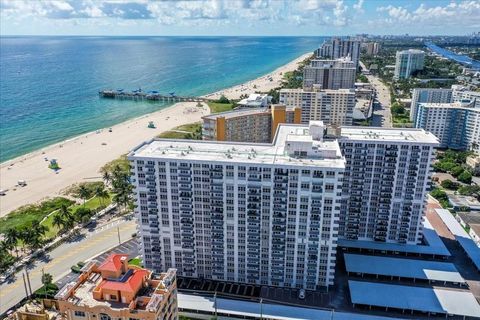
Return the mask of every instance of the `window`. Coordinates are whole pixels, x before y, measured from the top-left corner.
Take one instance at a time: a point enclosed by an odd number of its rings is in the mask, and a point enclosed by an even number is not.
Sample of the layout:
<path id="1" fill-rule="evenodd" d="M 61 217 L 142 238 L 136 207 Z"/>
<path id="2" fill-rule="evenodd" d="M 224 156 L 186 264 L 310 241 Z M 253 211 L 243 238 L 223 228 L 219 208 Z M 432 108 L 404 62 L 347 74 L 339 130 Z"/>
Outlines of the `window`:
<path id="1" fill-rule="evenodd" d="M 81 311 L 76 311 L 75 310 L 74 315 L 80 317 L 84 317 L 86 316 L 85 312 Z"/>

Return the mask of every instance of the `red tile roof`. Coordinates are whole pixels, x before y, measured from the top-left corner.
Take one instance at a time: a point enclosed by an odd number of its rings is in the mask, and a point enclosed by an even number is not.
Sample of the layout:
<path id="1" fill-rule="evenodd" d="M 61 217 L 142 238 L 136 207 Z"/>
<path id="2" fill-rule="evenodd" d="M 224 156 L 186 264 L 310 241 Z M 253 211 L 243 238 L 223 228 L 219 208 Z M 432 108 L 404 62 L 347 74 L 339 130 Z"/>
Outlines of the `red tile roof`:
<path id="1" fill-rule="evenodd" d="M 149 271 L 145 269 L 136 269 L 138 270 L 133 270 L 133 274 L 124 282 L 111 281 L 105 279 L 97 286 L 103 289 L 122 291 L 125 292 L 131 292 L 135 293 L 136 289 L 141 287 L 141 282 L 142 284 L 143 279 L 149 275 Z"/>
<path id="2" fill-rule="evenodd" d="M 112 254 L 98 267 L 99 271 L 113 271 L 115 272 L 121 269 L 121 258 L 123 257 L 128 258 L 128 255 L 124 254 Z"/>

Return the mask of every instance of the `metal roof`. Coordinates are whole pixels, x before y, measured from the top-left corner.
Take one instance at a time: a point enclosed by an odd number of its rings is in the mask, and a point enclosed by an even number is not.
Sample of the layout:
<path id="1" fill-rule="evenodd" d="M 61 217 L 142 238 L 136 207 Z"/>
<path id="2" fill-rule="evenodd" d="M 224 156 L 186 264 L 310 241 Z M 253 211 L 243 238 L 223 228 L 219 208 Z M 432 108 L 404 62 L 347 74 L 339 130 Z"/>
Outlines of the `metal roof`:
<path id="1" fill-rule="evenodd" d="M 434 209 L 447 227 L 472 261 L 477 269 L 480 270 L 480 249 L 451 213 L 447 210 L 443 209 Z"/>
<path id="2" fill-rule="evenodd" d="M 300 307 L 289 305 L 272 304 L 264 301 L 262 305 L 262 315 L 263 319 L 291 320 L 382 320 L 397 319 L 399 318 L 386 317 L 356 313 L 342 312 L 334 311 L 326 309 L 319 309 L 304 307 Z M 227 314 L 260 318 L 260 303 L 251 301 L 228 299 L 217 297 L 216 302 L 217 312 L 220 314 Z M 197 310 L 214 314 L 215 310 L 215 299 L 212 297 L 207 297 L 196 295 L 178 293 L 178 308 L 182 309 Z"/>
<path id="3" fill-rule="evenodd" d="M 342 247 L 383 251 L 390 251 L 407 253 L 418 254 L 423 254 L 443 256 L 451 257 L 450 253 L 426 217 L 425 216 L 423 232 L 424 238 L 428 245 L 420 245 L 406 244 L 392 243 L 378 242 L 366 240 L 356 240 L 338 239 L 338 245 Z"/>
<path id="4" fill-rule="evenodd" d="M 480 306 L 472 293 L 466 291 L 450 290 L 433 288 L 396 285 L 380 283 L 364 282 L 349 280 L 349 286 L 352 303 L 373 306 L 412 310 L 435 313 L 465 316 L 480 317 Z"/>
<path id="5" fill-rule="evenodd" d="M 455 266 L 451 263 L 422 260 L 417 260 L 402 258 L 396 258 L 376 256 L 371 256 L 352 254 L 345 254 L 345 264 L 348 272 L 360 273 L 376 275 L 390 276 L 438 281 L 442 281 L 460 283 L 465 283 L 464 278 L 458 272 Z"/>

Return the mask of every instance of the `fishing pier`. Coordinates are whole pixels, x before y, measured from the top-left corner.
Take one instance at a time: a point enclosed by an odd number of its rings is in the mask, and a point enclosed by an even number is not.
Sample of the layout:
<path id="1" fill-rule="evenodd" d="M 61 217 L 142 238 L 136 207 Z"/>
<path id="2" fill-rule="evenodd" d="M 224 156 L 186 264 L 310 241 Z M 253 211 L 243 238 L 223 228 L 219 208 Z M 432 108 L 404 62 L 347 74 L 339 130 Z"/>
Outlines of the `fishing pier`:
<path id="1" fill-rule="evenodd" d="M 168 103 L 183 102 L 205 102 L 210 100 L 206 98 L 183 96 L 177 96 L 173 93 L 167 94 L 162 94 L 156 91 L 150 91 L 146 92 L 140 89 L 132 91 L 124 91 L 122 88 L 117 90 L 105 90 L 99 91 L 99 96 L 103 98 L 126 100 L 145 101 L 143 100 L 156 101 L 160 101 Z"/>

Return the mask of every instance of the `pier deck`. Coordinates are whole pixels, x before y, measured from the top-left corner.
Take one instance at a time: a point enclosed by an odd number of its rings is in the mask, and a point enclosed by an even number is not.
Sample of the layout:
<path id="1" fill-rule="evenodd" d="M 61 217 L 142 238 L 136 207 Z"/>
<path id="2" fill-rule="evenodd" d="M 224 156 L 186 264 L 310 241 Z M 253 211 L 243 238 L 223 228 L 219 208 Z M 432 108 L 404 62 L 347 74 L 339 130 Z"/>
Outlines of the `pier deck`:
<path id="1" fill-rule="evenodd" d="M 168 95 L 162 94 L 156 91 L 151 91 L 145 92 L 141 90 L 128 91 L 120 90 L 112 90 L 107 90 L 98 91 L 101 98 L 105 98 L 127 100 L 134 100 L 138 101 L 147 100 L 153 101 L 172 102 L 206 102 L 211 100 L 209 99 L 200 97 L 188 96 L 177 96 L 172 94 Z"/>

